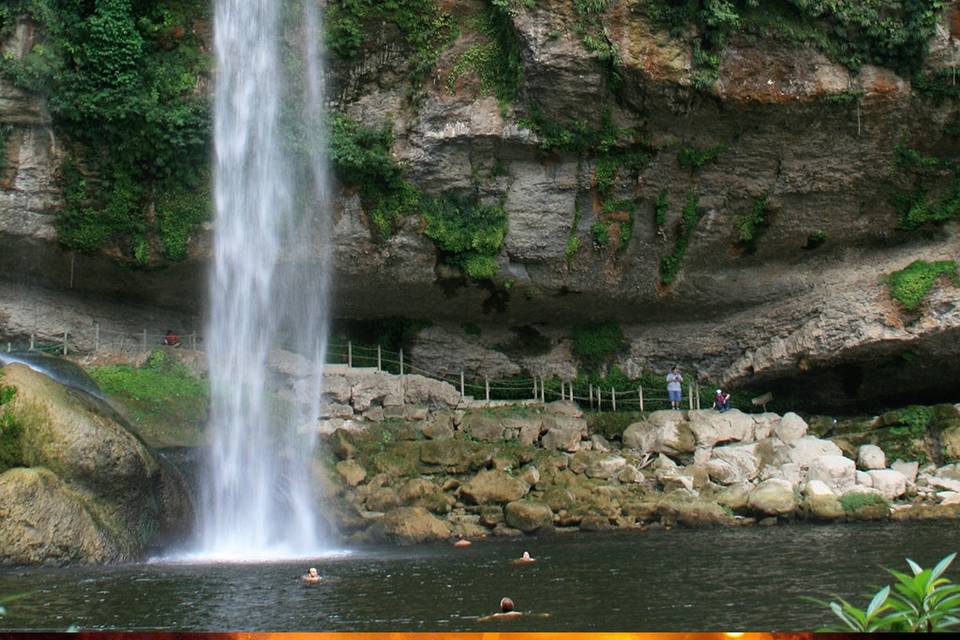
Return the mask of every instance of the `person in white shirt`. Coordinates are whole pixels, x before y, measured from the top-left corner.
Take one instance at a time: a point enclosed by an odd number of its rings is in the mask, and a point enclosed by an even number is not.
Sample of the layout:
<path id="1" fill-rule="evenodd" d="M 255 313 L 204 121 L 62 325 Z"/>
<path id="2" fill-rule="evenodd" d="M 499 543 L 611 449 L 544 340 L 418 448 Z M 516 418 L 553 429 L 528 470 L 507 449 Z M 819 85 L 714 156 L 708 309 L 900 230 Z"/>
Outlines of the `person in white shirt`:
<path id="1" fill-rule="evenodd" d="M 670 373 L 666 377 L 668 395 L 673 410 L 679 410 L 682 397 L 682 386 L 683 379 L 677 367 L 673 367 Z"/>

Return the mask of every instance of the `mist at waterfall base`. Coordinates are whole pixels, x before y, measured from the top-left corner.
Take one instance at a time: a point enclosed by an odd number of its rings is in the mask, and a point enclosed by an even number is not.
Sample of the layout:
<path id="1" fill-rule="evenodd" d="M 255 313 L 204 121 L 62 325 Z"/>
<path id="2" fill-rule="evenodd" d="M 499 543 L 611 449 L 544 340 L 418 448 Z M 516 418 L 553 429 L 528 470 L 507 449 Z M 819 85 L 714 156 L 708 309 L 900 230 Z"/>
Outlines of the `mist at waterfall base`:
<path id="1" fill-rule="evenodd" d="M 316 435 L 309 427 L 318 414 L 322 365 L 325 359 L 329 288 L 326 219 L 330 207 L 323 121 L 323 58 L 317 44 L 320 40 L 319 16 L 312 1 L 304 0 L 295 23 L 276 0 L 215 0 L 215 41 L 217 68 L 214 126 L 214 193 L 216 213 L 207 338 L 211 400 L 209 453 L 201 488 L 196 543 L 182 558 L 200 560 L 252 561 L 324 555 L 332 533 L 317 513 L 310 474 Z M 308 370 L 313 391 L 310 398 L 299 398 L 295 411 L 281 411 L 269 367 L 279 348 L 290 353 L 300 371 Z M 300 35 L 295 51 L 300 67 L 291 70 L 288 40 L 280 38 L 292 30 Z"/>

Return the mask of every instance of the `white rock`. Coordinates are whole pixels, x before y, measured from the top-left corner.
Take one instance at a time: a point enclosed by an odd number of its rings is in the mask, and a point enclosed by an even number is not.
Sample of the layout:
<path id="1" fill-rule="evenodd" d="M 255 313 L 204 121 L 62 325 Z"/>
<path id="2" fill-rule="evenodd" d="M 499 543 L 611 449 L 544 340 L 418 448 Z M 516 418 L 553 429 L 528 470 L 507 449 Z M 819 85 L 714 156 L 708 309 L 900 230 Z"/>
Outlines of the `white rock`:
<path id="1" fill-rule="evenodd" d="M 808 425 L 801 417 L 792 412 L 788 412 L 782 418 L 778 424 L 773 427 L 773 431 L 777 437 L 787 444 L 792 444 L 796 442 L 806 435 L 808 430 Z"/>
<path id="2" fill-rule="evenodd" d="M 956 492 L 943 492 L 937 496 L 941 496 L 941 505 L 949 505 L 960 504 L 960 493 Z M 943 495 L 948 494 L 950 495 Z"/>
<path id="3" fill-rule="evenodd" d="M 842 492 L 841 497 L 849 495 L 859 494 L 860 495 L 873 495 L 882 496 L 883 495 L 878 489 L 861 485 L 853 485 Z"/>
<path id="4" fill-rule="evenodd" d="M 627 462 L 623 457 L 614 455 L 598 460 L 587 469 L 587 475 L 593 478 L 608 479 L 615 476 L 626 466 Z"/>
<path id="5" fill-rule="evenodd" d="M 720 484 L 727 485 L 736 484 L 743 481 L 742 472 L 733 464 L 725 460 L 719 459 L 712 459 L 707 462 L 706 466 L 710 479 Z"/>
<path id="6" fill-rule="evenodd" d="M 756 425 L 753 417 L 738 410 L 733 409 L 725 412 L 719 412 L 712 410 L 701 410 L 688 412 L 689 428 L 693 432 L 697 445 L 701 447 L 713 447 L 720 443 L 754 441 Z"/>
<path id="7" fill-rule="evenodd" d="M 789 461 L 794 462 L 803 467 L 809 467 L 812 461 L 817 458 L 825 456 L 842 456 L 842 450 L 834 443 L 830 441 L 817 438 L 813 436 L 804 436 L 792 444 L 789 451 Z"/>
<path id="8" fill-rule="evenodd" d="M 960 481 L 936 476 L 931 476 L 928 481 L 930 485 L 951 491 L 960 492 Z"/>
<path id="9" fill-rule="evenodd" d="M 888 469 L 881 469 L 877 470 L 872 470 L 868 472 L 872 480 L 872 487 L 880 491 L 882 495 L 889 500 L 893 500 L 902 496 L 906 493 L 907 487 L 907 478 L 901 473 L 897 471 Z"/>
<path id="10" fill-rule="evenodd" d="M 871 487 L 873 486 L 873 482 L 871 477 L 866 471 L 856 470 L 856 484 Z"/>
<path id="11" fill-rule="evenodd" d="M 621 483 L 628 484 L 634 484 L 643 482 L 644 478 L 643 473 L 634 466 L 630 464 L 628 464 L 618 473 L 617 478 Z"/>
<path id="12" fill-rule="evenodd" d="M 730 464 L 736 469 L 741 481 L 751 480 L 757 477 L 759 471 L 760 463 L 755 454 L 756 448 L 756 444 L 750 444 L 746 445 L 734 445 L 714 448 L 711 455 L 710 461 L 723 461 Z"/>
<path id="13" fill-rule="evenodd" d="M 904 475 L 911 482 L 916 482 L 919 467 L 919 463 L 915 461 L 913 462 L 907 462 L 900 460 L 895 460 L 890 466 L 893 470 L 898 471 Z"/>
<path id="14" fill-rule="evenodd" d="M 791 485 L 796 486 L 803 483 L 806 475 L 799 465 L 795 463 L 786 463 L 779 468 L 780 476 L 783 479 L 791 483 Z"/>
<path id="15" fill-rule="evenodd" d="M 804 495 L 808 497 L 825 496 L 833 496 L 834 494 L 824 481 L 816 480 L 811 480 L 806 483 L 804 490 Z"/>
<path id="16" fill-rule="evenodd" d="M 865 444 L 858 449 L 857 464 L 861 469 L 870 470 L 882 469 L 886 468 L 886 460 L 884 452 L 878 446 L 870 444 Z"/>
<path id="17" fill-rule="evenodd" d="M 809 480 L 821 480 L 832 490 L 836 493 L 841 493 L 848 488 L 854 486 L 856 482 L 856 471 L 855 464 L 852 460 L 841 455 L 825 455 L 814 459 L 810 464 L 808 474 Z"/>

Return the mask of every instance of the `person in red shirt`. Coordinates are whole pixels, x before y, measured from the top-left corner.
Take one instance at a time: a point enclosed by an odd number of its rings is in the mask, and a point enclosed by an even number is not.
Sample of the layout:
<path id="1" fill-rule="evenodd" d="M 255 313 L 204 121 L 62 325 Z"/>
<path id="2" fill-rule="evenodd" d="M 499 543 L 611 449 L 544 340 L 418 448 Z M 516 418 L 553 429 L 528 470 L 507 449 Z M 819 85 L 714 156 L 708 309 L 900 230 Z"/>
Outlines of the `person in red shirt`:
<path id="1" fill-rule="evenodd" d="M 726 393 L 723 393 L 721 389 L 717 389 L 714 399 L 714 406 L 713 408 L 721 412 L 725 411 L 729 409 L 730 395 Z"/>

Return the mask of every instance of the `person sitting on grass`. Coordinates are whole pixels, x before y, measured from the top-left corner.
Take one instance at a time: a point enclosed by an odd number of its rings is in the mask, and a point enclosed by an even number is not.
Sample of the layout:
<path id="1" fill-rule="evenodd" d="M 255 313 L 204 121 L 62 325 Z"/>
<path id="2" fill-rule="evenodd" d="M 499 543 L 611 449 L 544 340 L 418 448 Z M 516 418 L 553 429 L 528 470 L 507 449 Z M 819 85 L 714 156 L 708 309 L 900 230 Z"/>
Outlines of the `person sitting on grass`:
<path id="1" fill-rule="evenodd" d="M 721 412 L 726 411 L 730 409 L 730 394 L 722 392 L 722 389 L 717 389 L 715 394 L 713 408 Z"/>

